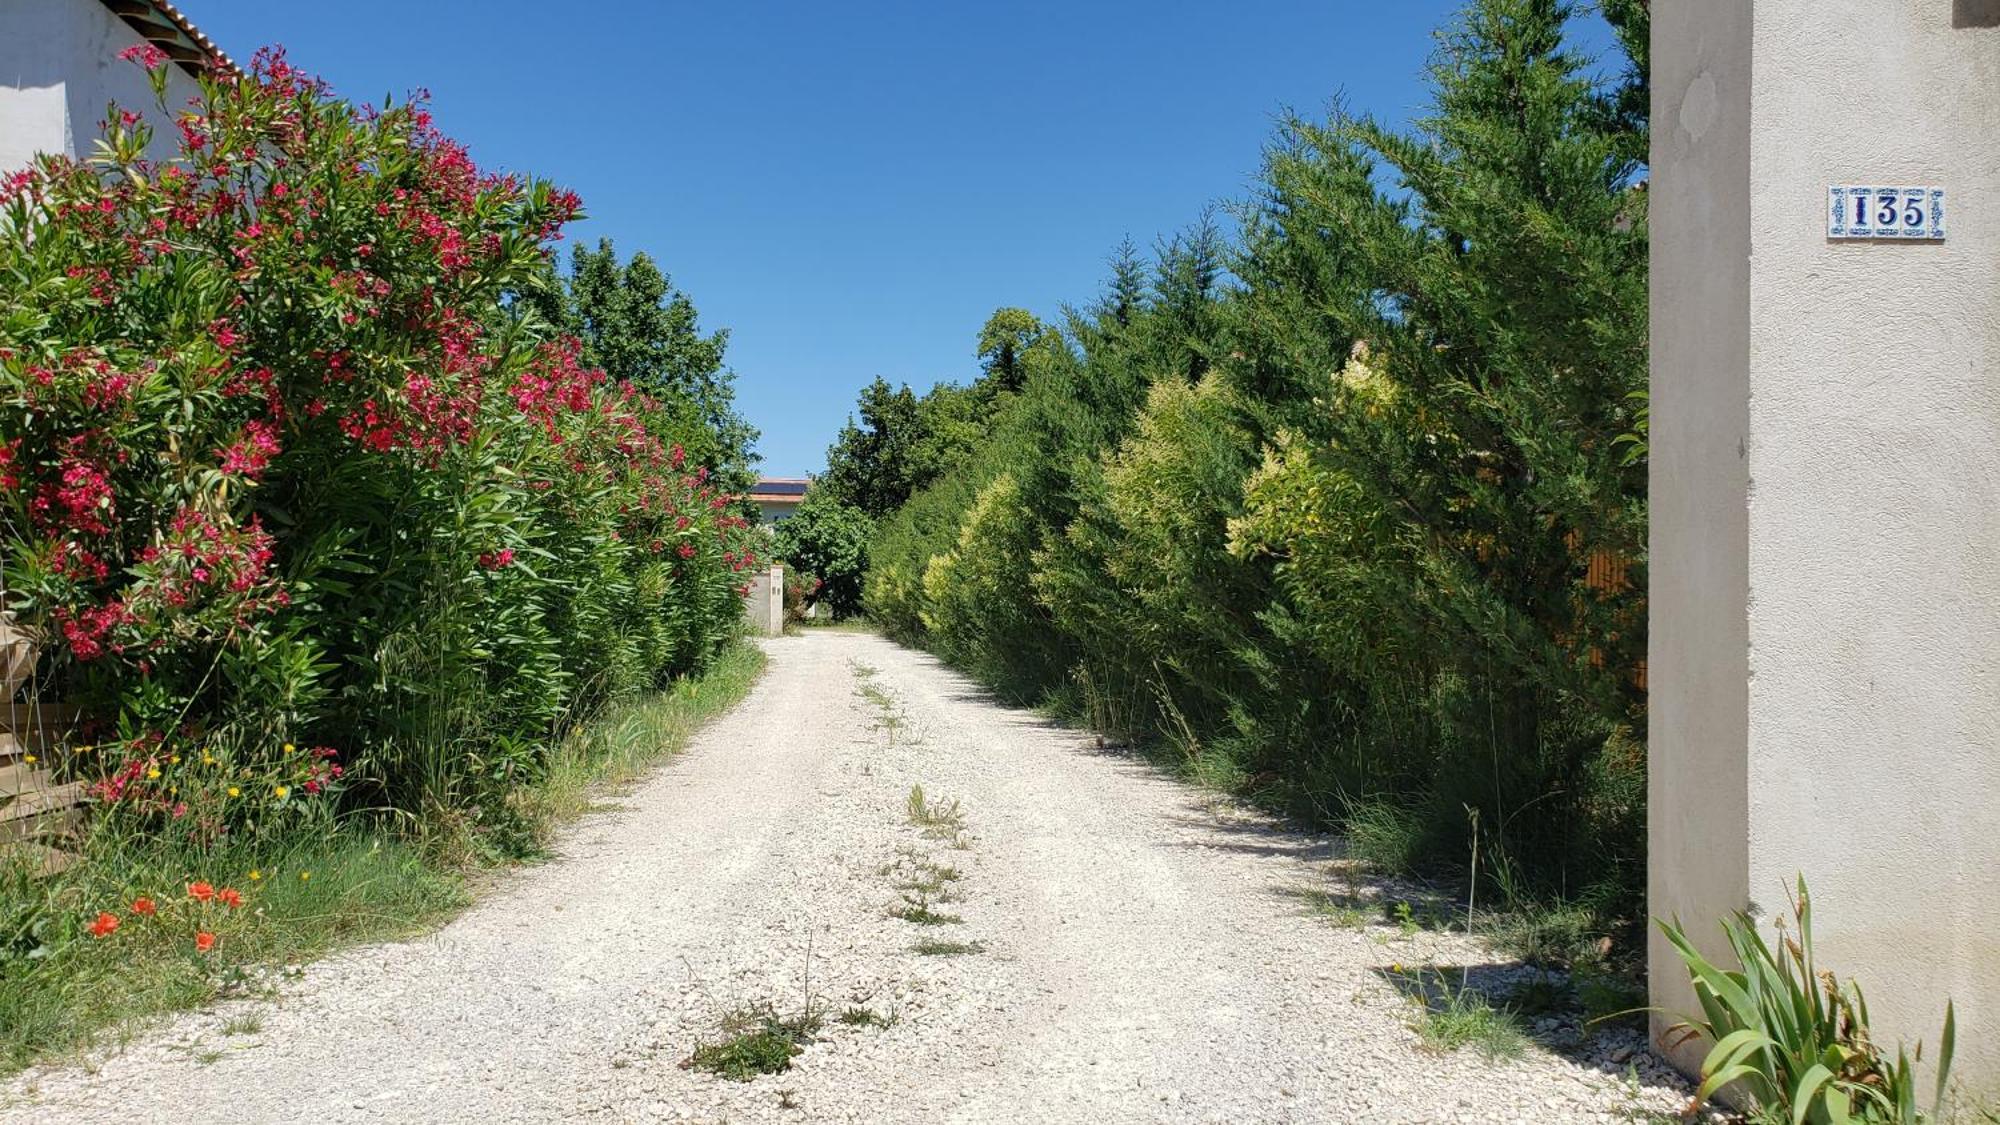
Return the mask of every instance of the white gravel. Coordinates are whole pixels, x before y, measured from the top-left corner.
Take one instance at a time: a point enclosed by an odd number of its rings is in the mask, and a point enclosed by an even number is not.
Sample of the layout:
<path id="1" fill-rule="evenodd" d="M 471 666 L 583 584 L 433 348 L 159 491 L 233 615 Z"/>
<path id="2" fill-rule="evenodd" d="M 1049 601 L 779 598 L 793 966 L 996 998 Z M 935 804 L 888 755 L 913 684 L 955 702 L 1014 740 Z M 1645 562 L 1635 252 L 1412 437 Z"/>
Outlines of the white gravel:
<path id="1" fill-rule="evenodd" d="M 1633 1032 L 1614 1032 L 1557 1054 L 1538 1046 L 1517 1062 L 1425 1051 L 1410 1028 L 1411 1006 L 1385 978 L 1391 964 L 1481 965 L 1495 959 L 1463 936 L 1338 927 L 1301 909 L 1300 890 L 1337 888 L 1349 875 L 1322 838 L 1293 834 L 1024 712 L 999 707 L 930 658 L 865 634 L 819 632 L 767 642 L 772 663 L 748 700 L 701 735 L 685 755 L 580 824 L 549 863 L 520 871 L 432 938 L 356 949 L 315 964 L 272 999 L 238 1001 L 181 1017 L 83 1065 L 35 1068 L 0 1085 L 0 1121 L 541 1122 L 562 1120 L 740 1122 L 1614 1122 L 1681 1107 L 1687 1094 Z M 832 1017 L 856 1005 L 896 1018 L 887 1028 L 828 1025 L 788 1072 L 740 1084 L 679 1065 L 733 1010 L 769 1001 L 791 1015 L 807 1002 Z M 920 857 L 957 868 L 955 925 L 920 926 L 888 916 L 900 898 L 888 867 Z M 909 787 L 961 803 L 966 845 L 927 836 L 904 816 Z M 859 667 L 902 713 L 893 732 L 857 690 Z M 919 956 L 910 947 L 924 937 L 981 943 L 983 954 Z M 229 1036 L 226 1021 L 255 1013 L 259 1031 Z"/>

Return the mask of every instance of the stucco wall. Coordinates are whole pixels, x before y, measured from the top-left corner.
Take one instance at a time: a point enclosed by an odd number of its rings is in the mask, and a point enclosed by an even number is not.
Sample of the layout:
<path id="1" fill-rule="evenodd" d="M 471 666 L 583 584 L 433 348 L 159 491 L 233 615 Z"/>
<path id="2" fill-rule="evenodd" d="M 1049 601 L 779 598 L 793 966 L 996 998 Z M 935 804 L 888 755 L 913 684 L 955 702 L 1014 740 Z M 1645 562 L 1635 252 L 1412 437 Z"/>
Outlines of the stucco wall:
<path id="1" fill-rule="evenodd" d="M 77 156 L 89 156 L 109 102 L 148 115 L 156 133 L 150 154 L 159 159 L 172 154 L 175 136 L 170 119 L 159 112 L 143 69 L 117 57 L 118 52 L 143 40 L 98 0 L 0 0 L 0 172 L 23 168 L 38 152 L 64 152 Z M 178 66 L 169 66 L 168 106 L 176 111 L 199 92 L 194 79 Z"/>
<path id="2" fill-rule="evenodd" d="M 1653 907 L 1704 926 L 1738 895 L 1777 909 L 1796 871 L 1811 880 L 1822 963 L 1866 985 L 1880 1040 L 1935 1038 L 1946 997 L 1958 1001 L 1963 1075 L 1988 1090 L 2000 1080 L 2000 31 L 1962 0 L 1707 0 L 1659 7 L 1655 27 L 1653 485 Z M 1950 193 L 1946 243 L 1830 242 L 1824 235 L 1827 185 L 1870 181 L 1944 185 Z M 1656 996 L 1685 1009 L 1685 993 L 1656 945 Z M 1718 108 L 1704 138 L 1689 123 L 1708 117 L 1701 70 L 1713 73 Z M 1747 417 L 1741 455 L 1724 433 Z M 1747 694 L 1718 681 L 1741 670 Z M 1681 869 L 1706 855 L 1716 870 Z"/>

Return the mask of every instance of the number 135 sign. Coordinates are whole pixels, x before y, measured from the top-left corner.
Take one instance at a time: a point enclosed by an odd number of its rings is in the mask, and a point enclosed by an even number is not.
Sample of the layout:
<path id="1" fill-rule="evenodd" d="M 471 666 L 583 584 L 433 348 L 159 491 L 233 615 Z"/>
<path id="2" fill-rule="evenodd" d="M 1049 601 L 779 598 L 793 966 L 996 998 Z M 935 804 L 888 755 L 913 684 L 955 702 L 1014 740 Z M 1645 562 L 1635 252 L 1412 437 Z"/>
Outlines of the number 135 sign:
<path id="1" fill-rule="evenodd" d="M 1832 239 L 1896 239 L 1941 240 L 1945 238 L 1945 190 L 1940 187 L 1899 187 L 1842 185 L 1829 187 L 1827 236 Z"/>

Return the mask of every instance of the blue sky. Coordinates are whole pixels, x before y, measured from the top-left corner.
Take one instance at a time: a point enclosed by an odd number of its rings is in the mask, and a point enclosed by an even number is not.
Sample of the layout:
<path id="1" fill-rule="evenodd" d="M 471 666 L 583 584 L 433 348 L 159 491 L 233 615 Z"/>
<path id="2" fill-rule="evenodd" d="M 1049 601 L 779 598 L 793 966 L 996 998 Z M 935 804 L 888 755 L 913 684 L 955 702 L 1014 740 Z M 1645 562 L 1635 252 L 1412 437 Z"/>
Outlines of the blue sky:
<path id="1" fill-rule="evenodd" d="M 545 175 L 581 193 L 590 216 L 568 235 L 653 255 L 695 302 L 707 327 L 728 326 L 740 406 L 762 433 L 763 471 L 777 476 L 816 472 L 859 387 L 877 375 L 922 386 L 974 375 L 973 339 L 993 308 L 1018 304 L 1045 316 L 1095 295 L 1108 253 L 1127 234 L 1142 247 L 1190 222 L 1205 204 L 1246 195 L 1276 113 L 1286 105 L 1317 112 L 1335 95 L 1388 120 L 1405 120 L 1423 107 L 1422 68 L 1457 0 L 1010 3 L 728 0 L 549 4 L 351 0 L 281 5 L 262 0 L 185 0 L 181 9 L 225 50 L 245 61 L 259 44 L 283 43 L 292 59 L 359 101 L 427 86 L 440 128 L 468 144 L 482 166 Z"/>

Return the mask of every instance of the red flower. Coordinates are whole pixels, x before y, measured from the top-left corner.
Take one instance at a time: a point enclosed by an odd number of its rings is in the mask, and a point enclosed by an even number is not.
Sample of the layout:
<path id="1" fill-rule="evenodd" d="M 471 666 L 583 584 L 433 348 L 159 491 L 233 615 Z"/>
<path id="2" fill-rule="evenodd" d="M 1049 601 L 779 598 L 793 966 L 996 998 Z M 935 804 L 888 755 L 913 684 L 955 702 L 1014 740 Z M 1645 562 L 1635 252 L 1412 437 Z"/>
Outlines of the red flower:
<path id="1" fill-rule="evenodd" d="M 695 557 L 696 551 L 692 544 L 684 542 L 678 546 L 678 553 L 681 558 L 685 559 Z"/>
<path id="2" fill-rule="evenodd" d="M 206 953 L 213 949 L 217 941 L 216 935 L 210 932 L 203 931 L 197 933 L 195 937 L 195 945 L 197 952 Z"/>
<path id="3" fill-rule="evenodd" d="M 104 938 L 119 929 L 120 921 L 115 915 L 108 912 L 101 912 L 89 928 L 89 933 L 95 938 Z"/>
<path id="4" fill-rule="evenodd" d="M 218 895 L 219 900 L 232 909 L 239 907 L 242 903 L 242 897 L 239 892 L 232 888 L 223 888 Z"/>
<path id="5" fill-rule="evenodd" d="M 195 882 L 188 885 L 188 894 L 190 898 L 200 902 L 207 902 L 215 898 L 215 891 L 211 884 L 204 882 Z"/>
<path id="6" fill-rule="evenodd" d="M 159 66 L 167 60 L 168 56 L 164 51 L 150 43 L 143 43 L 130 46 L 119 52 L 118 57 L 122 60 L 134 62 L 149 70 Z"/>
<path id="7" fill-rule="evenodd" d="M 158 912 L 155 902 L 149 897 L 142 897 L 136 899 L 132 905 L 131 910 L 134 915 L 152 916 Z"/>

